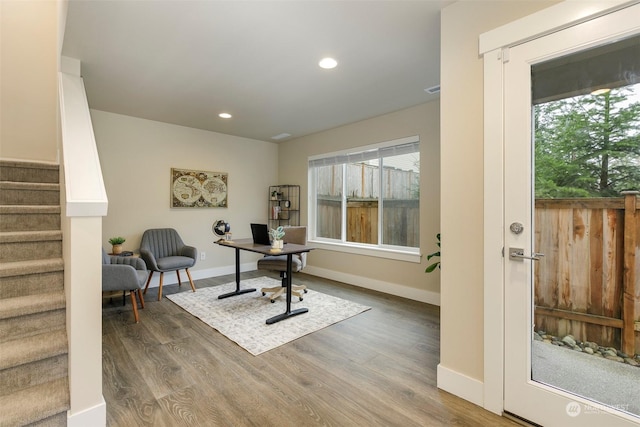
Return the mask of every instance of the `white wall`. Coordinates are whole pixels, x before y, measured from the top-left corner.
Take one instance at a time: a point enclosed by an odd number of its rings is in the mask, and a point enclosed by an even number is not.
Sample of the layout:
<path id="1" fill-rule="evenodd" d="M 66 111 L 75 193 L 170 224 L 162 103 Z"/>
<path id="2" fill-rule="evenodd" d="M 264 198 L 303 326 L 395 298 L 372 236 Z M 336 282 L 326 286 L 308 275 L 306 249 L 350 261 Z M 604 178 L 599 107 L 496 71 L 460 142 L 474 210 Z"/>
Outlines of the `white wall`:
<path id="1" fill-rule="evenodd" d="M 422 254 L 428 254 L 437 249 L 435 235 L 439 232 L 440 218 L 439 208 L 440 190 L 439 101 L 434 101 L 410 108 L 281 143 L 279 151 L 280 174 L 279 179 L 281 184 L 301 184 L 301 224 L 307 224 L 307 165 L 309 156 L 332 152 L 415 135 L 420 137 L 421 186 L 420 191 L 420 243 Z M 314 250 L 308 257 L 307 271 L 360 286 L 439 305 L 439 271 L 429 274 L 424 273 L 427 263 L 425 255 L 420 263 L 416 263 L 322 250 Z"/>
<path id="2" fill-rule="evenodd" d="M 57 162 L 57 62 L 59 41 L 58 12 L 58 5 L 56 1 L 8 1 L 2 0 L 0 6 L 0 112 L 0 158 L 52 162 Z"/>
<path id="3" fill-rule="evenodd" d="M 441 353 L 438 377 L 438 386 L 482 405 L 483 357 L 484 346 L 483 321 L 483 227 L 483 63 L 478 51 L 478 37 L 482 33 L 556 3 L 543 1 L 465 1 L 455 3 L 443 9 L 441 21 L 441 150 L 441 207 L 443 240 L 442 244 L 441 325 Z"/>
<path id="4" fill-rule="evenodd" d="M 230 223 L 234 238 L 250 238 L 250 222 L 267 222 L 268 185 L 277 183 L 277 156 L 278 148 L 276 144 L 120 115 L 92 109 L 92 118 L 109 204 L 108 214 L 103 221 L 103 247 L 110 253 L 109 237 L 125 236 L 124 250 L 137 251 L 143 231 L 150 228 L 172 227 L 177 230 L 186 244 L 193 245 L 206 254 L 206 260 L 199 260 L 191 270 L 195 279 L 234 272 L 234 251 L 212 244 L 218 238 L 210 231 L 214 220 L 223 219 Z M 170 171 L 171 167 L 228 173 L 228 208 L 170 208 Z M 242 263 L 254 262 L 258 257 L 243 253 Z M 175 283 L 175 274 L 168 274 L 165 283 Z M 152 284 L 157 284 L 157 276 Z"/>

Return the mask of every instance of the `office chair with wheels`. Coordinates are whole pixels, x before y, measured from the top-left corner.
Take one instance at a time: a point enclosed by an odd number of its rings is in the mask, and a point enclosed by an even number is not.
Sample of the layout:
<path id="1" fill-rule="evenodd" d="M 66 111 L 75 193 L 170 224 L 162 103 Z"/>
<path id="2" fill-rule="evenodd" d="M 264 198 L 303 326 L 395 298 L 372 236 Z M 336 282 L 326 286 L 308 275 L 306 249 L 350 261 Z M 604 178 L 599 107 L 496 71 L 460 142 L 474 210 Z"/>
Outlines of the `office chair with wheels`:
<path id="1" fill-rule="evenodd" d="M 287 255 L 280 255 L 278 256 L 266 256 L 258 260 L 257 265 L 258 269 L 276 271 L 280 272 L 280 276 L 282 279 L 281 287 L 263 288 L 261 290 L 263 296 L 271 292 L 270 298 L 271 302 L 275 302 L 275 299 L 286 292 L 286 287 Z M 285 243 L 290 243 L 303 245 L 307 244 L 306 226 L 290 226 L 284 227 L 285 235 L 283 239 Z M 292 255 L 292 272 L 298 272 L 305 268 L 307 253 L 301 253 Z M 298 297 L 301 302 L 303 299 L 303 293 L 307 292 L 305 285 L 292 285 L 292 295 Z"/>

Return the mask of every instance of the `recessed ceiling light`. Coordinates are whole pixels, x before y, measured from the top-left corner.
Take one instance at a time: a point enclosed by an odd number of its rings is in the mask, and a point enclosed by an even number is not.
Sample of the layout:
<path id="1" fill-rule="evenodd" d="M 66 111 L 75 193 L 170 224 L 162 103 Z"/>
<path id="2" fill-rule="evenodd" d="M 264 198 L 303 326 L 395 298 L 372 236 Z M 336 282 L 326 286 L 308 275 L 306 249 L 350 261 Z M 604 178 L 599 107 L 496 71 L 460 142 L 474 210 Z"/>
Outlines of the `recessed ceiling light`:
<path id="1" fill-rule="evenodd" d="M 228 113 L 220 113 L 219 116 L 221 118 L 227 119 L 232 117 L 232 115 Z"/>
<path id="2" fill-rule="evenodd" d="M 325 57 L 327 58 L 323 58 L 319 63 L 319 67 L 326 69 L 331 69 L 336 67 L 338 62 L 334 59 L 329 57 Z"/>

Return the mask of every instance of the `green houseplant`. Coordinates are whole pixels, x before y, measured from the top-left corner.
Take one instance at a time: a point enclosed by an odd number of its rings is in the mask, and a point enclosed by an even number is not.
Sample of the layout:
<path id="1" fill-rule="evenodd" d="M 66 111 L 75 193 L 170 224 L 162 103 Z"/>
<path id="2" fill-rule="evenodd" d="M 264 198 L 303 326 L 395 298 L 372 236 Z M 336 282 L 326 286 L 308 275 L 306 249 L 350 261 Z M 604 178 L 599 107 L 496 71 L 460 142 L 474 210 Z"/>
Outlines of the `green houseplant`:
<path id="1" fill-rule="evenodd" d="M 109 243 L 112 245 L 112 253 L 117 255 L 121 253 L 122 251 L 122 245 L 126 240 L 125 238 L 121 237 L 113 237 L 109 239 Z"/>
<path id="2" fill-rule="evenodd" d="M 432 272 L 437 268 L 435 267 L 439 268 L 441 267 L 441 263 L 440 261 L 436 261 L 428 266 L 425 270 L 426 274 Z M 432 258 L 437 257 L 439 258 L 441 254 L 440 249 L 437 251 L 428 255 L 427 256 L 427 260 L 431 260 Z M 441 247 L 441 243 L 440 238 L 441 236 L 439 232 L 436 236 L 437 240 L 437 245 L 439 249 Z"/>
<path id="3" fill-rule="evenodd" d="M 269 233 L 272 241 L 272 248 L 275 249 L 281 249 L 283 248 L 283 244 L 282 240 L 285 234 L 283 226 L 280 226 L 275 229 L 270 229 Z"/>

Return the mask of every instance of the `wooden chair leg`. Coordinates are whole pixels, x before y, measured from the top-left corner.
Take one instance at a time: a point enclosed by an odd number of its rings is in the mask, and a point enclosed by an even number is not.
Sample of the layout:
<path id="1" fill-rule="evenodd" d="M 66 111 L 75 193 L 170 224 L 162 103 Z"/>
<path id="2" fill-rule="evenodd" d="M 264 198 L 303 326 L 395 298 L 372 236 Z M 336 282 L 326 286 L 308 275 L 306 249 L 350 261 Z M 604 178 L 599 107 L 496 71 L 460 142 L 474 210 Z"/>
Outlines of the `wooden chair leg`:
<path id="1" fill-rule="evenodd" d="M 141 308 L 143 309 L 145 308 L 145 304 L 143 294 L 139 288 L 136 292 L 137 296 L 140 301 Z"/>
<path id="2" fill-rule="evenodd" d="M 164 273 L 165 272 L 160 272 L 159 288 L 158 293 L 158 301 L 161 301 L 162 297 L 163 278 Z"/>
<path id="3" fill-rule="evenodd" d="M 189 268 L 185 268 L 185 270 L 187 274 L 190 284 L 191 287 L 193 292 L 196 292 L 196 288 L 195 287 L 190 273 L 188 269 Z"/>
<path id="4" fill-rule="evenodd" d="M 152 276 L 154 272 L 155 271 L 151 270 L 150 269 L 148 279 L 145 286 L 144 291 L 143 293 L 146 294 L 148 288 L 152 278 Z"/>
<path id="5" fill-rule="evenodd" d="M 135 323 L 139 323 L 139 318 L 137 306 L 137 303 L 135 295 L 136 291 L 132 290 L 131 289 L 130 293 L 133 310 L 134 315 Z"/>
<path id="6" fill-rule="evenodd" d="M 176 270 L 178 284 L 180 288 L 181 285 L 181 280 L 179 272 L 179 270 Z"/>

